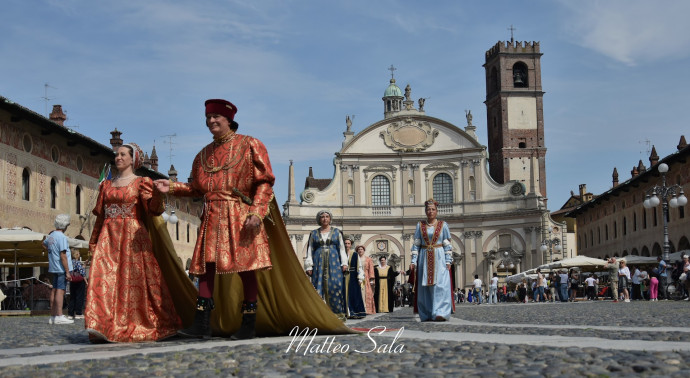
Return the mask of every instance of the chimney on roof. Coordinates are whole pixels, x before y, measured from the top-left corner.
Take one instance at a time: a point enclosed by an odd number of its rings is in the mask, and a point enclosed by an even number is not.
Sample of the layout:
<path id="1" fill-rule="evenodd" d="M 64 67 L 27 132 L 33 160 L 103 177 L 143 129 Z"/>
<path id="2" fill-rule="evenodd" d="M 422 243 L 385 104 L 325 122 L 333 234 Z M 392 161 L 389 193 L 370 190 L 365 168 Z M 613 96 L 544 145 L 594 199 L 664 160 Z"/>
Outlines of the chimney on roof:
<path id="1" fill-rule="evenodd" d="M 149 157 L 147 152 L 145 152 L 143 166 L 149 169 L 151 168 L 151 165 Z"/>
<path id="2" fill-rule="evenodd" d="M 115 128 L 114 131 L 110 132 L 112 137 L 110 140 L 111 145 L 113 149 L 113 151 L 117 151 L 117 149 L 123 145 L 123 141 L 120 137 L 122 133 Z"/>
<path id="3" fill-rule="evenodd" d="M 612 174 L 613 182 L 613 187 L 614 187 L 618 186 L 619 182 L 619 175 L 615 166 Z"/>
<path id="4" fill-rule="evenodd" d="M 646 171 L 646 168 L 643 163 L 641 159 L 640 158 L 637 169 L 640 174 Z"/>
<path id="5" fill-rule="evenodd" d="M 583 199 L 584 199 L 584 195 L 585 195 L 587 190 L 586 188 L 586 184 L 580 184 L 579 186 L 579 190 L 580 198 Z"/>
<path id="6" fill-rule="evenodd" d="M 65 114 L 62 109 L 61 105 L 53 105 L 53 109 L 49 116 L 49 119 L 54 122 L 60 125 L 60 126 L 64 126 L 64 122 L 65 122 L 67 118 Z"/>
<path id="7" fill-rule="evenodd" d="M 638 168 L 634 166 L 633 165 L 633 169 L 631 171 L 631 175 L 632 177 L 636 177 L 639 173 Z"/>
<path id="8" fill-rule="evenodd" d="M 656 150 L 654 145 L 653 145 L 649 159 L 650 163 L 650 167 L 651 167 L 657 164 L 659 160 L 659 157 Z"/>
<path id="9" fill-rule="evenodd" d="M 677 147 L 678 150 L 681 150 L 688 146 L 684 135 L 681 135 L 680 141 Z"/>
<path id="10" fill-rule="evenodd" d="M 308 176 L 309 178 L 313 178 L 313 171 L 312 167 L 309 167 L 309 172 Z"/>
<path id="11" fill-rule="evenodd" d="M 151 169 L 155 171 L 158 171 L 158 157 L 156 151 L 155 146 L 154 144 L 150 157 L 150 161 Z"/>

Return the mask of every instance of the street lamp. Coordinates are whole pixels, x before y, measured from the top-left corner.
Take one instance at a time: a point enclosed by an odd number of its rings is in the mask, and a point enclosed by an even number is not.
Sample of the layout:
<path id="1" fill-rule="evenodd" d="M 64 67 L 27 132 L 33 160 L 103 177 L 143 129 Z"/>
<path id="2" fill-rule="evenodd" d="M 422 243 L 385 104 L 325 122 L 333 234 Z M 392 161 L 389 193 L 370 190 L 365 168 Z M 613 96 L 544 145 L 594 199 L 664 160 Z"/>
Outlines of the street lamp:
<path id="1" fill-rule="evenodd" d="M 554 249 L 557 253 L 562 250 L 561 243 L 559 238 L 556 237 L 552 239 L 547 238 L 543 239 L 540 249 L 542 253 L 546 253 L 548 250 L 550 254 L 550 262 L 553 262 L 553 251 Z"/>
<path id="2" fill-rule="evenodd" d="M 173 207 L 171 205 L 167 204 L 165 205 L 166 211 L 162 213 L 162 217 L 165 222 L 168 222 L 172 224 L 176 224 L 178 222 L 178 218 Z M 167 213 L 168 210 L 170 210 L 170 214 Z"/>
<path id="3" fill-rule="evenodd" d="M 664 261 L 669 262 L 669 257 L 670 247 L 668 233 L 668 206 L 675 207 L 684 206 L 688 203 L 681 186 L 676 184 L 669 186 L 666 185 L 666 174 L 669 169 L 668 164 L 662 163 L 658 165 L 658 170 L 662 177 L 661 187 L 657 185 L 647 190 L 643 206 L 648 209 L 652 209 L 662 203 L 662 210 L 664 239 L 663 248 L 663 257 Z M 671 198 L 669 201 L 669 195 Z"/>
<path id="4" fill-rule="evenodd" d="M 511 258 L 510 259 L 510 254 L 507 250 L 503 252 L 504 256 L 504 260 L 503 258 L 498 266 L 499 269 L 505 269 L 506 267 L 505 261 L 506 262 L 508 262 L 507 268 L 513 270 L 515 266 L 515 265 Z"/>

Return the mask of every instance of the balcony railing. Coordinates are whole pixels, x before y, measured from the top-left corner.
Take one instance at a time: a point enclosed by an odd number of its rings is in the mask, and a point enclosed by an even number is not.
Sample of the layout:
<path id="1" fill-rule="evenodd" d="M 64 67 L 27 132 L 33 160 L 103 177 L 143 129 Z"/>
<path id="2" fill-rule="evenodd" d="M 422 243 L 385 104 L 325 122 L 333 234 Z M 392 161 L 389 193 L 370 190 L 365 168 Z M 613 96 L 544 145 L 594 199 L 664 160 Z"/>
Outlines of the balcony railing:
<path id="1" fill-rule="evenodd" d="M 390 216 L 392 212 L 391 211 L 391 207 L 389 206 L 372 206 L 372 215 L 375 216 Z"/>

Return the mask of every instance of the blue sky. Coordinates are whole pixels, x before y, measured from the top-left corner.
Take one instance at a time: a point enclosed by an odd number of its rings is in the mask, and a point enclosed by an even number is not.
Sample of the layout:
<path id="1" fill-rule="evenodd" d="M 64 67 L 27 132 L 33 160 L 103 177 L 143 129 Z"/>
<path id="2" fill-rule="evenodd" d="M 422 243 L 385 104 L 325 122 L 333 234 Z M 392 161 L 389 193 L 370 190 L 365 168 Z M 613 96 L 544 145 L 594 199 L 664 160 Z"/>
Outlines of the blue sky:
<path id="1" fill-rule="evenodd" d="M 690 2 L 624 0 L 596 1 L 347 1 L 123 0 L 107 2 L 80 0 L 4 0 L 0 28 L 0 95 L 44 115 L 46 82 L 49 109 L 60 103 L 68 117 L 66 125 L 108 146 L 111 131 L 117 126 L 126 142 L 134 141 L 150 152 L 155 140 L 162 172 L 173 163 L 184 181 L 188 175 L 193 157 L 211 138 L 204 124 L 203 101 L 209 98 L 226 98 L 238 106 L 239 132 L 257 137 L 267 145 L 277 179 L 275 188 L 279 204 L 286 201 L 289 159 L 294 161 L 298 195 L 311 165 L 317 178 L 330 178 L 333 174 L 332 158 L 342 143 L 346 115 L 354 115 L 353 130 L 359 131 L 383 118 L 382 96 L 390 78 L 389 65 L 395 65 L 398 86 L 411 85 L 413 98 L 426 97 L 425 113 L 462 127 L 465 123 L 464 109 L 471 109 L 481 144 L 487 144 L 485 104 L 484 53 L 498 41 L 510 40 L 509 25 L 515 25 L 515 40 L 541 42 L 548 192 L 550 210 L 557 210 L 583 182 L 595 195 L 611 188 L 611 172 L 616 166 L 623 182 L 640 159 L 648 166 L 646 139 L 664 156 L 674 151 L 682 133 L 690 138 L 686 117 L 689 102 L 690 30 L 686 18 L 690 11 Z M 175 134 L 172 161 L 166 135 Z"/>

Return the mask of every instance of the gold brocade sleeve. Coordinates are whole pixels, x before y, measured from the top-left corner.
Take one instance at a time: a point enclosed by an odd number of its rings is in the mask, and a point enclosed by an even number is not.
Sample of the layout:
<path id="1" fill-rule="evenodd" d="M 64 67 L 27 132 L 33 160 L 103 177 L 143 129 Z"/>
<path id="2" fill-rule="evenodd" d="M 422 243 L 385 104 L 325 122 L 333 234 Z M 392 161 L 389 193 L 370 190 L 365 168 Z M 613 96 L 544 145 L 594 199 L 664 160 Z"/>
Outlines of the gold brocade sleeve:
<path id="1" fill-rule="evenodd" d="M 139 195 L 141 203 L 144 209 L 146 214 L 153 216 L 160 215 L 164 212 L 165 206 L 162 197 L 159 192 L 153 190 L 153 182 L 149 177 L 145 177 L 140 179 L 139 186 Z"/>
<path id="2" fill-rule="evenodd" d="M 89 247 L 90 251 L 94 251 L 99 238 L 100 233 L 104 220 L 104 188 L 106 184 L 106 181 L 102 181 L 99 187 L 99 191 L 97 201 L 95 206 L 92 212 L 96 217 L 96 218 L 90 240 L 89 241 Z"/>
<path id="3" fill-rule="evenodd" d="M 265 218 L 269 211 L 269 204 L 273 197 L 273 192 L 272 187 L 275 181 L 275 177 L 272 170 L 268 154 L 266 148 L 262 142 L 255 138 L 251 138 L 250 144 L 253 166 L 254 190 L 253 203 L 249 210 L 249 213 L 258 214 L 261 218 Z"/>

